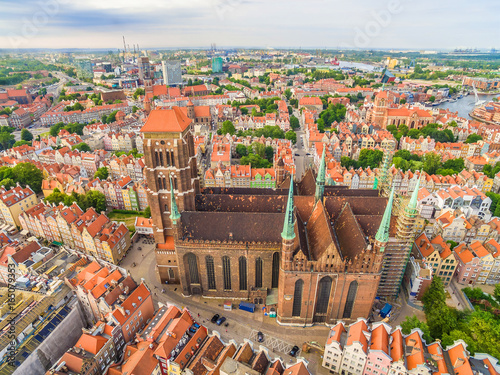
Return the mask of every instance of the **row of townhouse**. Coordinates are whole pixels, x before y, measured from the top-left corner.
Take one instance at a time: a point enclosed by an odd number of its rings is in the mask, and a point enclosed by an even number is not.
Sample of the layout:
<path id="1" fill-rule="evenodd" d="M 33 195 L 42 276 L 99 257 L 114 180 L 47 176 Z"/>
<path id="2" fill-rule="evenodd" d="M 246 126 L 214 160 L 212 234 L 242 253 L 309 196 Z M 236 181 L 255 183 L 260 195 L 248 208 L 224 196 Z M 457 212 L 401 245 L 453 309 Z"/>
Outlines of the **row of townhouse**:
<path id="1" fill-rule="evenodd" d="M 417 208 L 421 217 L 428 219 L 432 219 L 440 215 L 441 211 L 448 209 L 456 210 L 458 209 L 468 218 L 476 216 L 480 219 L 489 220 L 491 217 L 490 207 L 493 201 L 482 191 L 477 187 L 470 188 L 466 186 L 453 185 L 431 193 L 424 187 L 419 190 Z"/>
<path id="2" fill-rule="evenodd" d="M 444 349 L 439 342 L 427 344 L 423 338 L 423 333 L 417 328 L 412 330 L 410 334 L 404 335 L 400 326 L 393 329 L 388 324 L 381 322 L 373 323 L 370 328 L 365 319 L 360 318 L 358 321 L 346 327 L 342 321 L 338 322 L 330 331 L 326 342 L 322 365 L 333 374 L 350 375 L 415 375 L 450 374 L 470 374 L 479 373 L 487 375 L 497 375 L 499 371 L 498 360 L 486 354 L 476 354 L 475 358 L 471 357 L 467 349 L 467 345 L 461 339 Z"/>
<path id="3" fill-rule="evenodd" d="M 70 207 L 66 207 L 61 204 L 57 206 L 43 203 L 39 203 L 22 213 L 19 217 L 21 227 L 30 234 L 45 239 L 50 242 L 62 243 L 72 248 L 98 258 L 117 264 L 123 257 L 130 247 L 130 232 L 124 224 L 111 221 L 104 213 L 99 214 L 91 207 L 84 213 L 77 204 L 73 203 Z"/>
<path id="4" fill-rule="evenodd" d="M 118 156 L 112 155 L 110 159 L 108 159 L 100 164 L 101 167 L 104 166 L 108 168 L 109 174 L 113 179 L 117 179 L 123 176 L 128 176 L 134 181 L 140 181 L 144 179 L 144 167 L 145 169 L 144 157 L 136 158 L 131 155 L 122 155 Z"/>
<path id="5" fill-rule="evenodd" d="M 66 124 L 71 123 L 88 123 L 92 121 L 100 121 L 103 115 L 108 115 L 117 110 L 123 112 L 124 116 L 132 112 L 132 108 L 126 103 L 111 104 L 99 106 L 97 106 L 80 111 L 64 111 L 67 105 L 72 103 L 62 102 L 52 108 L 41 116 L 42 125 L 47 126 L 51 126 L 57 123 L 62 122 Z"/>
<path id="6" fill-rule="evenodd" d="M 275 168 L 253 168 L 249 165 L 235 165 L 225 166 L 219 163 L 215 168 L 211 168 L 206 171 L 204 175 L 204 187 L 239 187 L 274 188 L 278 185 L 276 179 L 277 175 Z"/>
<path id="7" fill-rule="evenodd" d="M 128 152 L 133 150 L 136 146 L 136 138 L 138 138 L 136 133 L 128 132 L 130 133 L 122 132 L 117 133 L 113 132 L 109 132 L 104 134 L 103 139 L 103 143 L 104 147 L 103 148 L 107 151 L 123 151 Z"/>
<path id="8" fill-rule="evenodd" d="M 404 195 L 408 195 L 412 193 L 416 185 L 417 180 L 420 180 L 420 188 L 425 188 L 430 194 L 442 189 L 447 189 L 455 185 L 462 187 L 472 188 L 476 187 L 479 190 L 484 193 L 492 191 L 497 193 L 500 189 L 500 174 L 493 179 L 480 172 L 473 171 L 471 172 L 464 170 L 458 174 L 449 176 L 435 175 L 430 175 L 425 172 L 416 171 L 415 173 L 410 170 L 405 172 L 391 165 L 388 176 L 389 184 L 394 187 L 396 193 Z M 347 186 L 352 189 L 361 188 L 358 186 L 373 187 L 376 179 L 380 180 L 382 168 L 361 168 L 348 170 L 335 160 L 329 148 L 326 148 L 327 170 L 327 179 L 331 177 L 334 182 L 339 185 Z M 315 166 L 319 165 L 319 159 L 318 154 L 321 155 L 322 149 L 322 145 L 317 145 L 315 149 L 314 160 Z"/>
<path id="9" fill-rule="evenodd" d="M 132 374 L 153 375 L 175 375 L 188 374 L 192 375 L 219 374 L 223 375 L 236 374 L 261 375 L 311 375 L 306 362 L 302 360 L 287 364 L 281 358 L 273 358 L 266 347 L 256 347 L 248 340 L 239 344 L 233 340 L 225 342 L 218 332 L 209 333 L 208 329 L 195 320 L 194 316 L 186 309 L 181 310 L 175 306 L 159 304 L 158 310 L 154 311 L 151 293 L 143 283 L 130 292 L 118 296 L 123 298 L 122 303 L 116 302 L 112 312 L 109 312 L 90 329 L 85 329 L 77 344 L 69 349 L 45 374 L 50 375 L 77 374 L 86 375 L 121 375 Z M 110 297 L 112 293 L 103 299 L 115 300 L 117 296 Z M 121 292 L 124 287 L 114 286 Z M 97 292 L 102 293 L 105 288 Z"/>
<path id="10" fill-rule="evenodd" d="M 64 147 L 56 150 L 48 149 L 39 152 L 38 154 L 33 160 L 38 161 L 43 164 L 60 164 L 80 167 L 80 172 L 83 177 L 93 177 L 97 170 L 105 160 L 109 157 L 109 153 L 103 150 L 100 150 L 92 152 L 81 152 L 77 150 L 72 150 L 68 147 Z"/>
<path id="11" fill-rule="evenodd" d="M 123 176 L 118 179 L 110 179 L 101 181 L 98 177 L 88 183 L 87 188 L 89 190 L 97 190 L 104 194 L 106 198 L 107 207 L 111 207 L 116 209 L 140 211 L 144 211 L 148 205 L 147 198 L 146 187 L 144 181 L 138 181 L 134 182 L 129 176 Z"/>
<path id="12" fill-rule="evenodd" d="M 277 126 L 281 129 L 286 132 L 290 129 L 290 120 L 288 112 L 284 113 L 279 113 L 278 115 L 275 113 L 266 113 L 265 116 L 259 116 L 243 115 L 236 118 L 233 121 L 235 128 L 245 130 L 250 129 L 261 129 L 265 126 Z"/>
<path id="13" fill-rule="evenodd" d="M 449 243 L 440 235 L 436 236 L 431 240 L 424 232 L 418 236 L 414 242 L 412 250 L 412 256 L 415 261 L 421 261 L 423 264 L 422 269 L 430 268 L 430 275 L 426 275 L 428 282 L 411 291 L 410 298 L 414 297 L 418 294 L 420 300 L 423 293 L 434 277 L 440 277 L 446 287 L 449 285 L 454 278 L 457 283 L 466 285 L 485 284 L 497 284 L 500 280 L 500 244 L 494 239 L 490 239 L 483 243 L 477 239 L 468 243 L 462 242 L 455 246 L 452 251 Z M 409 285 L 408 291 L 413 288 L 413 285 Z"/>
<path id="14" fill-rule="evenodd" d="M 480 141 L 475 143 L 455 142 L 456 143 L 450 142 L 448 143 L 436 142 L 433 138 L 420 136 L 417 140 L 409 137 L 401 137 L 399 144 L 399 149 L 403 150 L 407 150 L 413 153 L 420 153 L 433 152 L 439 154 L 450 153 L 453 158 L 461 158 L 465 159 L 472 156 L 479 156 L 487 153 L 490 149 L 490 142 Z"/>

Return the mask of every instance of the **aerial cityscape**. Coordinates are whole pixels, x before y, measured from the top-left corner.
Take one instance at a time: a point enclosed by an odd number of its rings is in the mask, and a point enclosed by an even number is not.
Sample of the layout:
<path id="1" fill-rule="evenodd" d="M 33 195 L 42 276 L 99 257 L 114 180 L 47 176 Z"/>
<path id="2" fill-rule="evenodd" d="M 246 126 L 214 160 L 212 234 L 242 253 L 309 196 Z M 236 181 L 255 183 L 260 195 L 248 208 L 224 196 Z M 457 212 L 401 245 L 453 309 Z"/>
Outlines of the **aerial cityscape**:
<path id="1" fill-rule="evenodd" d="M 254 2 L 227 0 L 144 2 L 119 1 L 74 3 L 62 0 L 5 2 L 0 21 L 0 375 L 500 375 L 500 55 L 499 2 L 404 1 L 333 3 L 322 0 Z"/>

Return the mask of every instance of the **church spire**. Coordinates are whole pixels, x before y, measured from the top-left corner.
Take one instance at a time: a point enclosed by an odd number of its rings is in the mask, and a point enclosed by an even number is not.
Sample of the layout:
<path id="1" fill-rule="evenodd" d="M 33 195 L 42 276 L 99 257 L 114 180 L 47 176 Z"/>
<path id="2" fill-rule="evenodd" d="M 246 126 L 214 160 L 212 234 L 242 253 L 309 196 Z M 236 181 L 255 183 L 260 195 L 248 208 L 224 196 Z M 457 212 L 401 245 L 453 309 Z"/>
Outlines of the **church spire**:
<path id="1" fill-rule="evenodd" d="M 326 171 L 325 159 L 326 153 L 326 146 L 327 145 L 323 144 L 323 151 L 321 160 L 320 165 L 318 170 L 318 174 L 316 179 L 316 183 L 315 202 L 319 201 L 317 200 L 322 200 L 324 192 L 325 179 Z"/>
<path id="2" fill-rule="evenodd" d="M 388 242 L 389 238 L 390 223 L 393 203 L 394 193 L 394 186 L 391 191 L 390 195 L 384 214 L 380 225 L 375 237 L 376 240 L 383 243 Z"/>
<path id="3" fill-rule="evenodd" d="M 293 173 L 290 179 L 290 185 L 288 198 L 283 229 L 281 235 L 284 240 L 292 240 L 295 238 L 294 223 L 294 214 L 293 209 L 294 211 L 293 196 Z"/>
<path id="4" fill-rule="evenodd" d="M 170 175 L 171 200 L 170 209 L 170 218 L 175 226 L 177 220 L 179 220 L 181 216 L 178 209 L 175 198 L 173 180 L 172 181 L 172 176 Z"/>
<path id="5" fill-rule="evenodd" d="M 408 206 L 409 209 L 416 210 L 417 206 L 418 197 L 418 193 L 420 185 L 420 180 L 421 176 L 420 174 L 413 192 L 409 203 Z"/>

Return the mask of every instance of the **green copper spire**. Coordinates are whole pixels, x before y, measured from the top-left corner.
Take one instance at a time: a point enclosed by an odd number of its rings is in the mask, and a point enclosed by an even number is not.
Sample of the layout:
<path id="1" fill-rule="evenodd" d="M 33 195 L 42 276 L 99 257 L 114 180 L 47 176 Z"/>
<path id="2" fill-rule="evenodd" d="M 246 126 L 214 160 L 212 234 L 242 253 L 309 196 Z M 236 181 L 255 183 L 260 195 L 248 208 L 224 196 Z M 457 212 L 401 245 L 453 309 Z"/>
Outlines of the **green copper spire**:
<path id="1" fill-rule="evenodd" d="M 390 223 L 393 203 L 394 193 L 394 186 L 391 191 L 390 195 L 384 214 L 380 225 L 375 237 L 376 240 L 383 243 L 388 242 L 389 238 Z"/>
<path id="2" fill-rule="evenodd" d="M 285 216 L 283 230 L 281 235 L 284 240 L 292 240 L 295 238 L 294 223 L 294 215 L 293 208 L 294 210 L 293 197 L 293 173 L 290 180 L 290 185 L 288 199 Z"/>
<path id="3" fill-rule="evenodd" d="M 416 184 L 415 189 L 412 194 L 408 207 L 410 209 L 415 210 L 417 207 L 418 193 L 420 184 L 420 180 L 421 176 L 420 174 Z"/>
<path id="4" fill-rule="evenodd" d="M 179 220 L 181 216 L 178 209 L 175 198 L 175 194 L 174 193 L 172 176 L 170 175 L 171 198 L 170 211 L 171 211 L 170 216 L 170 218 L 175 226 L 176 223 L 178 219 Z"/>
<path id="5" fill-rule="evenodd" d="M 316 179 L 316 183 L 315 202 L 322 199 L 323 198 L 325 181 L 326 169 L 325 161 L 326 151 L 326 147 L 327 146 L 323 145 L 323 151 L 321 160 L 320 165 L 318 170 L 318 174 Z"/>

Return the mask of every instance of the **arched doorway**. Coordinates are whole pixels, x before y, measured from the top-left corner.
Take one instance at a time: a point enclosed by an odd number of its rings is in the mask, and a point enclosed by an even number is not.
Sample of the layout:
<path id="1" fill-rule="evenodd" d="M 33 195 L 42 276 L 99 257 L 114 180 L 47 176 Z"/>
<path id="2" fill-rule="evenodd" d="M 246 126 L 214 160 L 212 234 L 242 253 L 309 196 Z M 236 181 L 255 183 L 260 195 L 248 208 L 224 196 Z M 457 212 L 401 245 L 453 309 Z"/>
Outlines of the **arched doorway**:
<path id="1" fill-rule="evenodd" d="M 327 276 L 321 279 L 318 286 L 318 290 L 317 297 L 315 313 L 314 318 L 313 317 L 314 322 L 325 322 L 327 317 L 330 294 L 332 285 L 332 281 L 331 277 Z"/>

